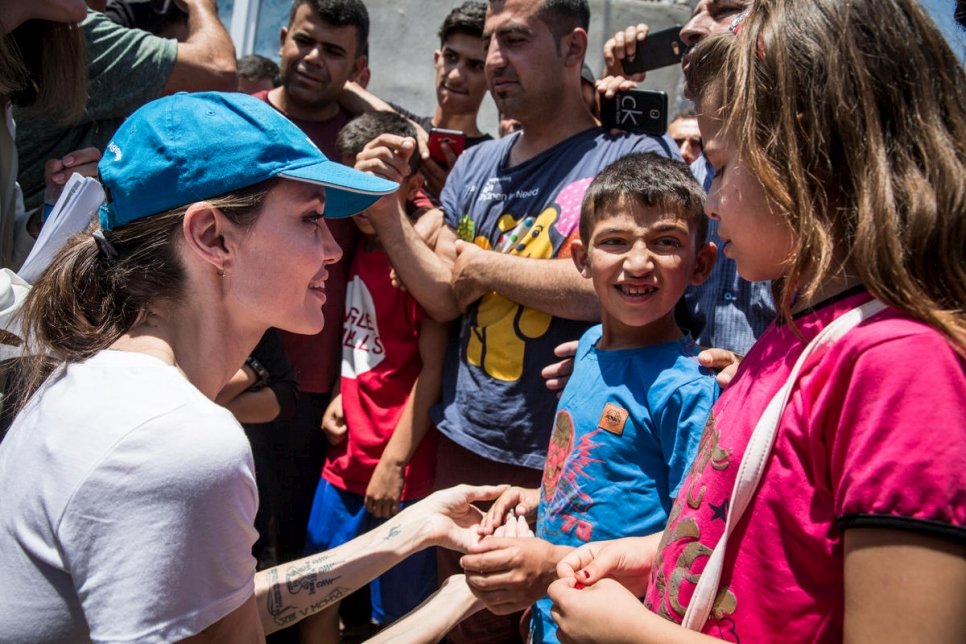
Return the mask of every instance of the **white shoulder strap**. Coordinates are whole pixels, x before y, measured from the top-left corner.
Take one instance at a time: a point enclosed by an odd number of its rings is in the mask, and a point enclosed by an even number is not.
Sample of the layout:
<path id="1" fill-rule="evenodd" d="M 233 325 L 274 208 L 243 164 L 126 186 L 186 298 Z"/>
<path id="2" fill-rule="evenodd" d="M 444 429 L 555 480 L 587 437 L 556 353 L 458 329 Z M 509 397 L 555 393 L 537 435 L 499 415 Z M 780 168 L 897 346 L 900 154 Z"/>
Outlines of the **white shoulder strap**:
<path id="1" fill-rule="evenodd" d="M 741 461 L 731 497 L 724 531 L 713 551 L 695 589 L 682 623 L 688 629 L 700 631 L 706 622 L 718 591 L 728 539 L 754 495 L 775 441 L 779 422 L 792 390 L 802 369 L 806 364 L 820 360 L 831 345 L 864 320 L 887 308 L 882 302 L 874 299 L 861 306 L 852 309 L 831 322 L 808 344 L 796 362 L 786 382 L 769 403 L 753 431 Z"/>

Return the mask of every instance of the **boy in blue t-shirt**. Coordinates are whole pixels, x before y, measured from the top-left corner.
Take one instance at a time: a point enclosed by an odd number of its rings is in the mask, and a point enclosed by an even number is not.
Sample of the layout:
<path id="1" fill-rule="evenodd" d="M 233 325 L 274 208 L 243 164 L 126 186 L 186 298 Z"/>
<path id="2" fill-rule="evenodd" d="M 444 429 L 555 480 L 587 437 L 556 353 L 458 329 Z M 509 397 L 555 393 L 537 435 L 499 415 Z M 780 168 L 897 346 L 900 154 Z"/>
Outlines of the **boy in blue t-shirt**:
<path id="1" fill-rule="evenodd" d="M 714 264 L 716 248 L 706 241 L 707 221 L 703 214 L 704 192 L 684 164 L 650 154 L 632 154 L 611 164 L 593 180 L 582 202 L 579 241 L 574 241 L 571 254 L 582 276 L 592 280 L 601 303 L 602 324 L 589 329 L 580 340 L 573 373 L 559 401 L 540 491 L 510 488 L 493 506 L 484 521 L 483 532 L 491 532 L 509 512 L 521 515 L 537 510 L 537 539 L 486 538 L 462 562 L 468 584 L 493 612 L 515 611 L 536 601 L 531 622 L 532 642 L 557 642 L 546 587 L 556 578 L 555 565 L 568 550 L 590 541 L 649 534 L 661 530 L 691 460 L 719 390 L 712 374 L 697 365 L 698 346 L 678 327 L 673 313 L 687 286 L 704 282 Z"/>

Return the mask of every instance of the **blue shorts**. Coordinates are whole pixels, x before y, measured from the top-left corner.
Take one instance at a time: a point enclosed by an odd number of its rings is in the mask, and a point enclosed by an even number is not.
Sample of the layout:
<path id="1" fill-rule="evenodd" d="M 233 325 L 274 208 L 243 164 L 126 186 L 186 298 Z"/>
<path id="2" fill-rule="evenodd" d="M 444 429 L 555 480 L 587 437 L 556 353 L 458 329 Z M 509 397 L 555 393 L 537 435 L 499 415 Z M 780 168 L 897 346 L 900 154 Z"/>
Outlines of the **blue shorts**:
<path id="1" fill-rule="evenodd" d="M 306 545 L 306 555 L 324 551 L 341 545 L 383 524 L 386 520 L 374 517 L 365 510 L 364 496 L 340 489 L 321 478 L 316 492 L 307 528 Z M 437 584 L 435 548 L 427 548 L 411 556 L 370 583 L 373 622 L 386 626 L 411 611 L 436 590 Z M 416 501 L 400 502 L 401 510 Z"/>

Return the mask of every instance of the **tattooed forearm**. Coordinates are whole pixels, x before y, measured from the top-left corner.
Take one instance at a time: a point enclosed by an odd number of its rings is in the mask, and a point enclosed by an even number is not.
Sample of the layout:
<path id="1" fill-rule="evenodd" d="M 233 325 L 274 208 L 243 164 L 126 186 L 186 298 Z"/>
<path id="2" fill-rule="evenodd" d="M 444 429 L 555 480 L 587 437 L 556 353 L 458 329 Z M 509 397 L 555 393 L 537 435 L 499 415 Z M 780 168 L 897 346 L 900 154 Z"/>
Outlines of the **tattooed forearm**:
<path id="1" fill-rule="evenodd" d="M 384 541 L 388 541 L 399 535 L 401 532 L 401 527 L 397 525 L 390 528 L 388 534 L 384 537 Z"/>
<path id="2" fill-rule="evenodd" d="M 279 625 L 284 626 L 290 624 L 296 619 L 296 615 L 292 606 L 285 606 L 283 599 L 281 586 L 278 576 L 278 567 L 266 571 L 269 579 L 269 591 L 267 599 L 267 605 L 268 611 L 274 622 Z"/>
<path id="3" fill-rule="evenodd" d="M 352 592 L 352 589 L 345 587 L 338 587 L 331 590 L 326 596 L 304 608 L 298 610 L 300 619 L 314 614 L 322 610 L 328 606 L 340 600 Z"/>
<path id="4" fill-rule="evenodd" d="M 333 560 L 330 555 L 324 555 L 309 559 L 302 563 L 292 565 L 286 572 L 286 585 L 290 594 L 297 594 L 304 589 L 310 594 L 315 594 L 316 589 L 320 589 L 331 585 L 342 576 L 341 575 L 325 578 L 324 574 L 330 571 L 343 562 Z"/>

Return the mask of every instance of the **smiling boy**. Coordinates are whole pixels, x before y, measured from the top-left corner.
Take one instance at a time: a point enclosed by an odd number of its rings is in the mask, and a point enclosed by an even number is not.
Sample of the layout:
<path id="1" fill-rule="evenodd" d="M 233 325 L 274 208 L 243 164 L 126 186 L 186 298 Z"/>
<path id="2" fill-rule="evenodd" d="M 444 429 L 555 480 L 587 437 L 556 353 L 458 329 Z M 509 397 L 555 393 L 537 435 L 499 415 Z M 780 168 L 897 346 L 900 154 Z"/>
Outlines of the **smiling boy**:
<path id="1" fill-rule="evenodd" d="M 531 625 L 533 642 L 557 642 L 546 586 L 555 578 L 555 565 L 564 554 L 586 542 L 653 533 L 662 530 L 681 481 L 686 473 L 719 390 L 713 376 L 697 364 L 698 345 L 676 323 L 673 313 L 687 286 L 703 282 L 714 264 L 716 248 L 706 241 L 707 221 L 703 214 L 704 192 L 684 164 L 650 154 L 632 154 L 611 164 L 593 180 L 583 200 L 579 228 L 580 238 L 572 243 L 572 258 L 583 277 L 591 280 L 601 303 L 602 324 L 590 328 L 581 338 L 575 358 L 574 373 L 559 400 L 541 490 L 509 489 L 494 505 L 487 519 L 495 519 L 511 509 L 521 512 L 537 509 L 537 539 L 487 538 L 461 561 L 470 584 L 491 610 L 506 612 L 508 597 L 524 606 L 536 600 Z"/>

